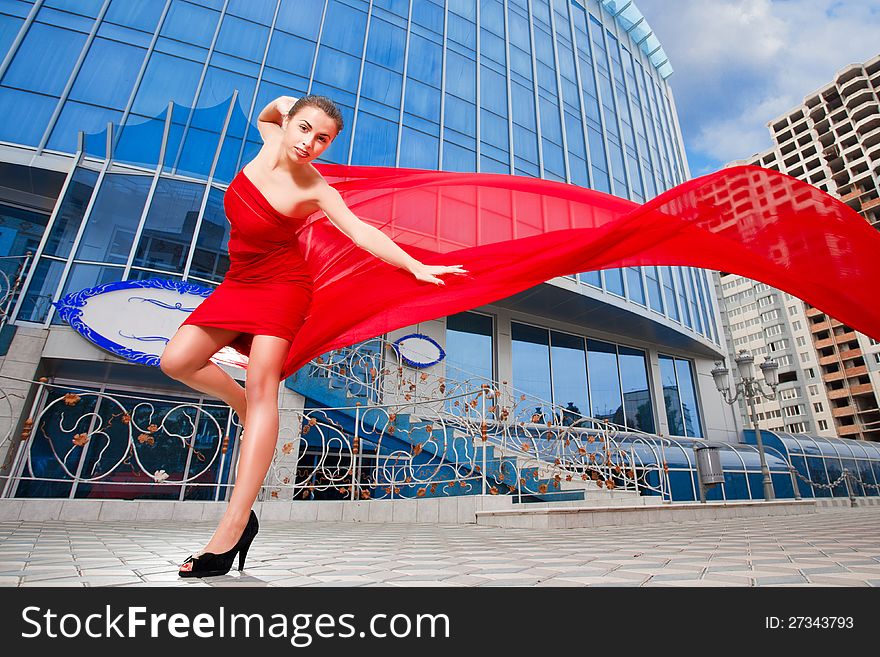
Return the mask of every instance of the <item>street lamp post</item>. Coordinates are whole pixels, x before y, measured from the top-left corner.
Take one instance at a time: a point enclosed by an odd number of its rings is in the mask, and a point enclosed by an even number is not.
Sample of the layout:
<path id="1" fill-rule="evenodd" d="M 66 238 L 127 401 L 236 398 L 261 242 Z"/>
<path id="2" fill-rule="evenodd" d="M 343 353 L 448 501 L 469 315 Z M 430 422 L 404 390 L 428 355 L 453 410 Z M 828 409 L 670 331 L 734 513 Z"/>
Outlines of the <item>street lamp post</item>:
<path id="1" fill-rule="evenodd" d="M 741 350 L 734 359 L 740 376 L 740 381 L 734 385 L 735 394 L 731 391 L 729 383 L 729 370 L 719 362 L 712 371 L 712 375 L 718 390 L 722 395 L 725 402 L 732 405 L 742 396 L 749 405 L 760 459 L 765 500 L 771 500 L 776 499 L 764 449 L 755 406 L 755 399 L 761 397 L 768 400 L 776 399 L 776 388 L 779 384 L 778 377 L 778 363 L 771 358 L 765 356 L 765 361 L 760 364 L 764 380 L 771 389 L 771 394 L 765 393 L 755 375 L 754 364 L 754 358 L 751 353 L 745 350 Z"/>

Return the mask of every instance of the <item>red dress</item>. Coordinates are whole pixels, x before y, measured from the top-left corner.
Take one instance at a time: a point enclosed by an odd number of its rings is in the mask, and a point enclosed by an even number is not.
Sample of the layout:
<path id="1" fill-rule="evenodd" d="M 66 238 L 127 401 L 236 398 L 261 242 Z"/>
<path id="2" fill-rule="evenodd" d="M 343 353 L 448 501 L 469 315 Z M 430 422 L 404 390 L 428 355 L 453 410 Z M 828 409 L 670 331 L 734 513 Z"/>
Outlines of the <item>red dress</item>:
<path id="1" fill-rule="evenodd" d="M 222 328 L 243 332 L 229 346 L 248 355 L 253 335 L 270 335 L 292 340 L 304 322 L 312 299 L 312 278 L 297 242 L 297 231 L 307 219 L 290 217 L 280 213 L 272 206 L 242 170 L 235 176 L 224 195 L 224 209 L 231 226 L 229 244 L 230 267 L 221 284 L 189 316 L 182 324 Z"/>
<path id="2" fill-rule="evenodd" d="M 233 232 L 229 245 L 232 267 L 221 285 L 185 323 L 231 328 L 240 331 L 294 337 L 281 374 L 286 377 L 320 354 L 395 330 L 481 306 L 519 293 L 527 297 L 530 289 L 558 276 L 611 268 L 660 265 L 689 266 L 741 274 L 790 293 L 872 338 L 880 339 L 880 305 L 874 299 L 880 283 L 880 234 L 850 207 L 814 186 L 775 171 L 751 166 L 730 167 L 683 183 L 642 204 L 570 184 L 515 175 L 327 164 L 316 165 L 316 170 L 339 191 L 352 213 L 379 229 L 417 260 L 430 265 L 462 265 L 468 275 L 443 274 L 444 286 L 426 282 L 356 246 L 319 211 L 302 220 L 277 214 L 242 172 L 232 181 L 224 201 Z M 687 292 L 709 303 L 716 291 L 698 282 Z M 246 352 L 245 339 L 232 346 Z"/>

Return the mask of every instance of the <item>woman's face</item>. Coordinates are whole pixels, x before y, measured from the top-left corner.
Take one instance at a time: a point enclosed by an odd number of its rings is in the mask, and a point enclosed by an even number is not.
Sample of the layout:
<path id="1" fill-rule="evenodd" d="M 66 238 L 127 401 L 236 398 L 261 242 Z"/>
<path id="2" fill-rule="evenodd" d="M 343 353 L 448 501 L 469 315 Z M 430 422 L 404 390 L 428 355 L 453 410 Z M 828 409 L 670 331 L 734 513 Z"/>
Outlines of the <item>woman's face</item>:
<path id="1" fill-rule="evenodd" d="M 337 133 L 337 123 L 332 119 L 321 109 L 313 106 L 306 106 L 298 111 L 293 117 L 284 116 L 284 135 L 282 143 L 286 153 L 292 162 L 302 164 L 310 162 L 319 156 L 331 144 Z"/>

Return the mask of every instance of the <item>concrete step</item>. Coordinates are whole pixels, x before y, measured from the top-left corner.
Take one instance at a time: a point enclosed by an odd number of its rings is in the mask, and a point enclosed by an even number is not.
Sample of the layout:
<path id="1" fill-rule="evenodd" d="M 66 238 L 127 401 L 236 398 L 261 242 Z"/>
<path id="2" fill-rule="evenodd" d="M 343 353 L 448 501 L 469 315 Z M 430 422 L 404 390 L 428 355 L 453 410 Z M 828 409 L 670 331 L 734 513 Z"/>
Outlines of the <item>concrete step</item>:
<path id="1" fill-rule="evenodd" d="M 836 498 L 818 498 L 815 500 L 818 510 L 823 511 L 832 511 L 839 508 L 866 507 L 880 506 L 880 497 L 858 497 L 851 499 L 847 497 L 838 497 Z"/>
<path id="2" fill-rule="evenodd" d="M 517 505 L 513 510 L 485 510 L 476 512 L 476 524 L 497 527 L 546 529 L 579 528 L 624 525 L 640 525 L 713 519 L 783 515 L 796 515 L 816 512 L 815 500 L 776 500 L 768 502 L 762 501 L 742 501 L 699 503 L 694 502 L 665 504 L 588 506 L 556 506 L 541 508 L 534 505 L 524 506 Z"/>
<path id="3" fill-rule="evenodd" d="M 622 507 L 630 506 L 641 507 L 660 507 L 663 503 L 659 496 L 648 496 L 638 497 L 633 498 L 627 497 L 620 497 L 596 498 L 584 500 L 568 500 L 533 502 L 527 504 L 528 509 L 554 509 L 562 507 L 569 508 L 589 508 Z M 517 504 L 516 508 L 526 508 L 525 504 L 521 505 Z"/>
<path id="4" fill-rule="evenodd" d="M 396 499 L 390 500 L 327 500 L 257 501 L 252 508 L 261 520 L 300 522 L 338 522 L 472 524 L 476 522 L 475 512 L 483 510 L 509 509 L 514 505 L 510 495 L 461 495 L 442 498 Z M 56 520 L 70 522 L 89 520 L 170 521 L 182 522 L 219 521 L 226 509 L 226 502 L 146 500 L 133 500 L 0 498 L 0 522 L 23 522 Z"/>

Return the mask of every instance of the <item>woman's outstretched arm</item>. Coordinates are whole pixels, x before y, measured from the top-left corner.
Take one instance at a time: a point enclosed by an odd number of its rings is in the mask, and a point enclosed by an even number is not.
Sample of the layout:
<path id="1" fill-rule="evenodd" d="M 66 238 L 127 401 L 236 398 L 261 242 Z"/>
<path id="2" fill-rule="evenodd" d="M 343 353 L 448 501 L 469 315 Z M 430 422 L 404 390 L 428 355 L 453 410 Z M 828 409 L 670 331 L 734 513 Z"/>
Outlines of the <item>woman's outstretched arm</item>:
<path id="1" fill-rule="evenodd" d="M 458 265 L 454 266 L 426 265 L 410 255 L 380 230 L 358 218 L 346 205 L 337 189 L 325 184 L 320 186 L 317 202 L 331 222 L 351 239 L 358 246 L 384 261 L 408 271 L 420 280 L 441 285 L 446 283 L 436 274 L 454 273 L 463 274 L 468 273 Z"/>

